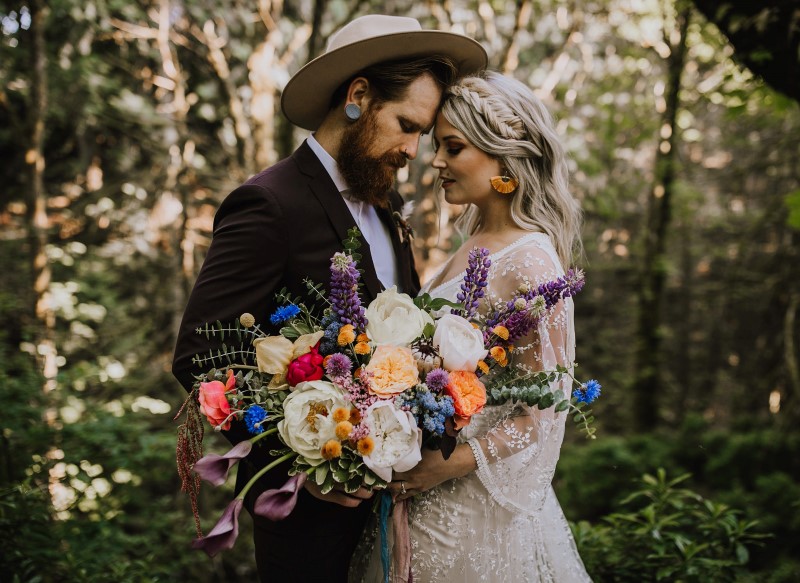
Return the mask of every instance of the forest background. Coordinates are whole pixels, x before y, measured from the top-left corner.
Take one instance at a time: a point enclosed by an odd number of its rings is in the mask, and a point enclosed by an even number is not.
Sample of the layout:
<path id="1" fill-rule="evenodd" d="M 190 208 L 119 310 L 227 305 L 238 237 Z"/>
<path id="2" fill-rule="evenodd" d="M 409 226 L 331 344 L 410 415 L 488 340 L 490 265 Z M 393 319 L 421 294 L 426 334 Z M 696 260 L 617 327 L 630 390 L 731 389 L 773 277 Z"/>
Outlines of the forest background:
<path id="1" fill-rule="evenodd" d="M 583 201 L 586 287 L 576 303 L 580 377 L 601 379 L 604 394 L 595 407 L 599 439 L 590 442 L 570 427 L 554 484 L 589 570 L 597 581 L 799 581 L 800 499 L 800 376 L 797 311 L 800 304 L 800 115 L 797 80 L 800 12 L 795 1 L 721 2 L 670 0 L 472 0 L 371 2 L 362 0 L 3 0 L 0 4 L 0 396 L 0 573 L 10 581 L 253 581 L 254 564 L 246 520 L 237 547 L 213 560 L 188 549 L 195 528 L 174 468 L 175 415 L 186 395 L 170 374 L 171 354 L 182 309 L 209 244 L 215 208 L 236 184 L 291 152 L 306 136 L 280 116 L 279 92 L 293 72 L 322 51 L 329 33 L 357 15 L 377 12 L 417 17 L 426 27 L 460 32 L 478 39 L 489 50 L 491 66 L 528 83 L 553 111 L 571 159 L 572 190 Z M 399 173 L 398 188 L 414 202 L 415 249 L 423 279 L 459 244 L 451 224 L 459 210 L 435 199 L 430 143 L 423 143 L 417 161 Z M 203 526 L 210 529 L 232 489 L 202 491 Z M 206 451 L 222 451 L 225 441 L 210 432 Z"/>

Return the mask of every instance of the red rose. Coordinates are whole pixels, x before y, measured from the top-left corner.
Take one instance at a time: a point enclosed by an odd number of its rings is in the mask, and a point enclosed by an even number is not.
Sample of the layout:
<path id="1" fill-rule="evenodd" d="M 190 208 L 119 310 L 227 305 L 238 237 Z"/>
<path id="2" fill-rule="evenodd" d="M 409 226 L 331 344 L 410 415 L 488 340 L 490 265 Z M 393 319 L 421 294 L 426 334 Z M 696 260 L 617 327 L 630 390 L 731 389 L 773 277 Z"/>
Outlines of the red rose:
<path id="1" fill-rule="evenodd" d="M 318 353 L 318 343 L 307 353 L 290 362 L 288 368 L 286 377 L 289 385 L 293 387 L 302 382 L 307 381 L 320 380 L 323 376 L 323 356 Z"/>

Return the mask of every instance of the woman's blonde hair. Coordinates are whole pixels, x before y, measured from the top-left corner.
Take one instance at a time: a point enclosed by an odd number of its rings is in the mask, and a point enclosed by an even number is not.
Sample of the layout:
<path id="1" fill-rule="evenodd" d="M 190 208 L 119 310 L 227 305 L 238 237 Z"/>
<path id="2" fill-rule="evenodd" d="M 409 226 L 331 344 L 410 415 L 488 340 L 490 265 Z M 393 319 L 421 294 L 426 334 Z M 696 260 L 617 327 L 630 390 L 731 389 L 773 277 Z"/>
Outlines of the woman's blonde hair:
<path id="1" fill-rule="evenodd" d="M 523 83 L 495 72 L 488 71 L 476 76 L 462 78 L 447 90 L 441 111 L 447 121 L 462 133 L 468 141 L 491 157 L 499 161 L 508 174 L 520 183 L 513 195 L 511 210 L 513 221 L 523 229 L 540 230 L 550 236 L 562 265 L 566 269 L 581 251 L 580 230 L 582 213 L 578 202 L 570 193 L 567 161 L 565 151 L 555 130 L 553 118 L 542 102 Z M 472 204 L 458 220 L 456 226 L 460 232 L 470 236 L 480 224 L 480 215 L 477 207 Z"/>

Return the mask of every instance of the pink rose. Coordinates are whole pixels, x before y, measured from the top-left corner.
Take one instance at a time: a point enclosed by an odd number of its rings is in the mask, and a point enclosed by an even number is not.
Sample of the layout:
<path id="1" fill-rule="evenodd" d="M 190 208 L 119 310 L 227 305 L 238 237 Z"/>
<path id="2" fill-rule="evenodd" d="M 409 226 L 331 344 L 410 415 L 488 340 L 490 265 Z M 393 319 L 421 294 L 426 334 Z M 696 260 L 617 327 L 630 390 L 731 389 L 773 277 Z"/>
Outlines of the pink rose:
<path id="1" fill-rule="evenodd" d="M 319 344 L 317 344 L 307 353 L 300 356 L 289 363 L 286 377 L 289 385 L 293 387 L 302 382 L 319 380 L 323 378 L 323 370 L 322 363 L 324 359 L 322 355 L 319 354 L 318 349 Z"/>
<path id="2" fill-rule="evenodd" d="M 226 393 L 235 389 L 236 380 L 231 370 L 229 370 L 227 380 L 224 385 L 221 381 L 213 381 L 204 383 L 200 383 L 199 395 L 199 399 L 201 411 L 205 414 L 210 424 L 215 427 L 221 426 L 221 429 L 226 430 L 230 429 L 230 416 L 231 412 Z"/>

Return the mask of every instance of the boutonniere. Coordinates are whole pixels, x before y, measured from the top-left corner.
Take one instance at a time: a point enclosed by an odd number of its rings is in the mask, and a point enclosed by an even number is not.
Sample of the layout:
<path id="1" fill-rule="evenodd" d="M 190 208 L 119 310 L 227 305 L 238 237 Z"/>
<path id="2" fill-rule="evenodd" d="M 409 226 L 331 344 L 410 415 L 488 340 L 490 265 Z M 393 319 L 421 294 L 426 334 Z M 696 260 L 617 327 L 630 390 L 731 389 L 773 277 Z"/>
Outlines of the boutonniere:
<path id="1" fill-rule="evenodd" d="M 409 221 L 409 219 L 414 207 L 414 202 L 410 201 L 405 203 L 400 211 L 394 211 L 392 216 L 398 231 L 401 242 L 405 243 L 410 242 L 414 235 L 413 229 Z"/>

